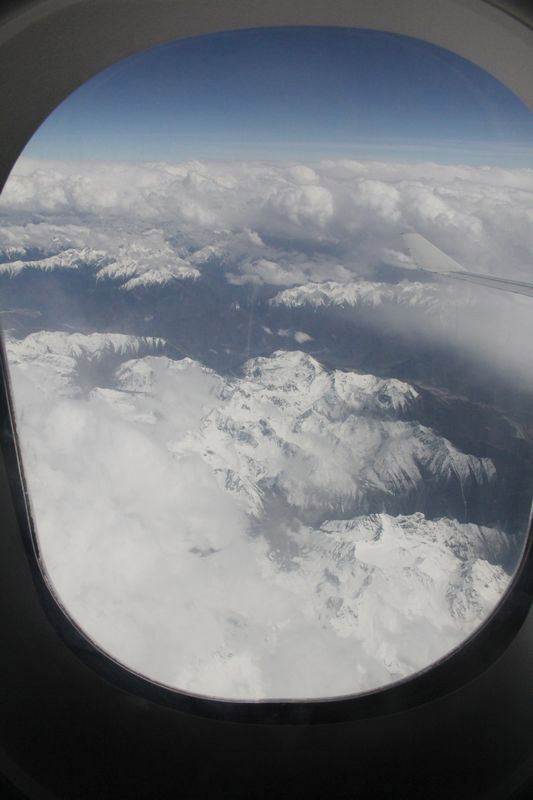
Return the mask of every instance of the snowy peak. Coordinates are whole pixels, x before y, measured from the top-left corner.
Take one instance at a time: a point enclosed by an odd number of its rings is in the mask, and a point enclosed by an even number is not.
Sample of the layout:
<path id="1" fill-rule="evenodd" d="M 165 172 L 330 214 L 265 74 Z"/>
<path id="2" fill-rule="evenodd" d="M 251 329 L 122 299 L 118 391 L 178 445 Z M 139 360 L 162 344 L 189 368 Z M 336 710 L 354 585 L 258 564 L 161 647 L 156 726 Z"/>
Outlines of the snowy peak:
<path id="1" fill-rule="evenodd" d="M 124 246 L 119 246 L 117 253 L 113 248 L 109 250 L 96 250 L 88 247 L 78 248 L 68 248 L 57 253 L 39 259 L 27 260 L 9 260 L 0 264 L 0 273 L 14 277 L 26 270 L 39 270 L 47 272 L 54 270 L 74 270 L 85 269 L 96 270 L 96 280 L 106 279 L 117 281 L 126 290 L 152 285 L 164 285 L 174 280 L 197 279 L 200 275 L 199 269 L 181 257 L 166 243 L 162 246 L 142 246 L 134 242 Z"/>
<path id="2" fill-rule="evenodd" d="M 452 519 L 429 520 L 419 513 L 394 517 L 387 514 L 366 515 L 346 520 L 328 520 L 318 529 L 302 527 L 292 534 L 299 552 L 295 559 L 298 569 L 317 583 L 317 614 L 329 608 L 328 623 L 342 636 L 354 635 L 354 626 L 367 652 L 379 651 L 385 642 L 395 641 L 384 660 L 391 674 L 404 675 L 410 671 L 412 660 L 422 656 L 416 641 L 418 625 L 427 625 L 426 651 L 423 657 L 430 663 L 449 651 L 460 637 L 464 638 L 496 605 L 507 588 L 509 577 L 499 564 L 508 553 L 508 538 L 497 529 L 459 523 Z M 402 636 L 397 639 L 391 634 L 402 629 Z"/>
<path id="3" fill-rule="evenodd" d="M 57 269 L 78 269 L 82 266 L 95 267 L 99 267 L 104 261 L 106 257 L 104 252 L 88 248 L 84 248 L 79 250 L 71 248 L 62 251 L 57 254 L 35 260 L 17 260 L 0 263 L 0 272 L 14 277 L 24 270 L 34 270 L 51 271 Z"/>
<path id="4" fill-rule="evenodd" d="M 158 246 L 133 242 L 126 246 L 120 247 L 117 254 L 109 256 L 106 265 L 99 270 L 96 276 L 98 280 L 109 279 L 122 283 L 122 288 L 129 290 L 145 286 L 156 285 L 164 285 L 174 280 L 197 279 L 200 275 L 200 271 L 194 266 L 182 258 L 166 243 Z"/>
<path id="5" fill-rule="evenodd" d="M 252 382 L 263 388 L 270 388 L 274 391 L 280 391 L 290 393 L 303 393 L 315 389 L 319 390 L 327 378 L 327 372 L 313 357 L 301 351 L 286 351 L 278 350 L 268 357 L 260 357 L 249 360 L 244 366 L 243 371 L 244 375 Z"/>
<path id="6" fill-rule="evenodd" d="M 98 367 L 93 378 L 98 374 L 102 377 L 100 369 L 105 368 L 106 362 L 117 363 L 125 359 L 151 352 L 163 352 L 166 343 L 163 339 L 152 337 L 139 337 L 115 333 L 96 333 L 86 334 L 57 331 L 42 331 L 29 335 L 21 340 L 8 338 L 6 342 L 10 365 L 18 368 L 21 374 L 31 376 L 32 381 L 44 391 L 77 394 L 80 390 L 80 373 L 92 367 Z"/>
<path id="7" fill-rule="evenodd" d="M 262 357 L 249 360 L 245 365 L 243 370 L 244 376 L 264 389 L 290 395 L 303 409 L 308 407 L 311 401 L 321 401 L 321 412 L 331 417 L 344 416 L 347 410 L 361 412 L 365 410 L 377 412 L 397 412 L 405 409 L 416 402 L 419 395 L 415 387 L 396 379 L 381 379 L 373 375 L 339 370 L 329 371 L 310 355 L 301 351 L 285 351 L 277 350 L 269 357 Z"/>
<path id="8" fill-rule="evenodd" d="M 190 359 L 175 362 L 158 357 L 135 359 L 121 366 L 116 375 L 117 388 L 143 396 L 138 409 L 158 408 L 174 453 L 196 453 L 211 467 L 221 487 L 231 493 L 246 512 L 262 516 L 276 497 L 295 513 L 316 515 L 336 508 L 347 514 L 376 507 L 409 508 L 425 484 L 424 495 L 448 490 L 463 508 L 463 494 L 493 481 L 496 472 L 491 460 L 464 453 L 425 426 L 400 419 L 404 409 L 418 400 L 417 390 L 405 383 L 352 373 L 325 370 L 313 357 L 298 351 L 276 351 L 271 357 L 248 360 L 240 378 L 223 378 Z M 160 398 L 174 398 L 171 406 Z"/>
<path id="9" fill-rule="evenodd" d="M 107 353 L 115 353 L 124 357 L 136 355 L 144 348 L 161 348 L 166 344 L 163 339 L 155 337 L 139 337 L 125 334 L 96 332 L 88 334 L 74 333 L 68 333 L 60 331 L 42 331 L 28 335 L 24 340 L 10 340 L 9 345 L 10 350 L 22 360 L 32 359 L 47 354 L 63 355 L 78 359 L 86 357 L 98 360 L 104 358 Z"/>
<path id="10" fill-rule="evenodd" d="M 310 307 L 317 308 L 334 305 L 355 307 L 359 305 L 374 308 L 390 303 L 408 307 L 415 306 L 430 310 L 442 303 L 442 292 L 452 292 L 453 288 L 415 282 L 404 281 L 394 284 L 360 280 L 356 282 L 344 282 L 327 281 L 320 283 L 312 282 L 286 289 L 280 292 L 270 301 L 273 306 L 284 306 L 288 308 Z"/>

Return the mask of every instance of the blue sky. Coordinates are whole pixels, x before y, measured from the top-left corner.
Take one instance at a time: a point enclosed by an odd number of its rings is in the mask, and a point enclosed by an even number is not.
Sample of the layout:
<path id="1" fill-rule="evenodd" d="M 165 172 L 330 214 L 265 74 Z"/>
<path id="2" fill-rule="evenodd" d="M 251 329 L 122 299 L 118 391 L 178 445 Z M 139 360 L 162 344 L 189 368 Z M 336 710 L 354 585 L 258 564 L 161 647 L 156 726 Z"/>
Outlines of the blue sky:
<path id="1" fill-rule="evenodd" d="M 381 32 L 336 28 L 279 28 L 230 32 L 182 40 L 141 52 L 109 68 L 78 89 L 53 112 L 29 142 L 25 154 L 32 157 L 140 161 L 198 159 L 292 159 L 349 158 L 533 166 L 533 116 L 517 98 L 489 74 L 452 53 L 419 40 Z"/>

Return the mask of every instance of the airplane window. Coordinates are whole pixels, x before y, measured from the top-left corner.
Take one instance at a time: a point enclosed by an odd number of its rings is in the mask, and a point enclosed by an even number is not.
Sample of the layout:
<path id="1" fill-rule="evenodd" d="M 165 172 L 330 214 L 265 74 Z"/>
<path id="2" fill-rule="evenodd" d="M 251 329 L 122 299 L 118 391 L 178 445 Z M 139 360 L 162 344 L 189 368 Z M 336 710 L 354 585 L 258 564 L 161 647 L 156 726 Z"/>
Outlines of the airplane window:
<path id="1" fill-rule="evenodd" d="M 520 101 L 488 73 L 448 51 L 408 37 L 358 29 L 278 28 L 237 31 L 182 40 L 139 53 L 102 72 L 67 98 L 36 132 L 14 168 L 0 200 L 0 310 L 22 452 L 43 567 L 61 604 L 100 649 L 154 681 L 185 691 L 228 699 L 311 699 L 362 693 L 409 677 L 449 654 L 477 630 L 502 599 L 522 558 L 531 507 L 533 472 L 531 337 L 533 314 L 533 117 Z"/>

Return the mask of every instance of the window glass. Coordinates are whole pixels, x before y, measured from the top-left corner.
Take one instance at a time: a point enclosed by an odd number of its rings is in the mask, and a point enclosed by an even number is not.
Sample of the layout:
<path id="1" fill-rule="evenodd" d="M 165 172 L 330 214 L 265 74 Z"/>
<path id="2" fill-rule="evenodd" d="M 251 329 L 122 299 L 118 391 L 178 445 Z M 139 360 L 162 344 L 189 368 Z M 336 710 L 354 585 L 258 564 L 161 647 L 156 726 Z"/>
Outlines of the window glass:
<path id="1" fill-rule="evenodd" d="M 446 655 L 472 634 L 498 605 L 520 560 L 527 533 L 533 482 L 533 437 L 531 347 L 533 312 L 533 116 L 511 92 L 478 67 L 430 43 L 374 31 L 313 27 L 232 32 L 174 42 L 136 55 L 99 74 L 64 101 L 41 126 L 16 164 L 0 199 L 0 310 L 16 408 L 16 419 L 42 561 L 59 600 L 96 645 L 139 673 L 177 689 L 230 699 L 315 698 L 360 693 L 408 677 Z"/>

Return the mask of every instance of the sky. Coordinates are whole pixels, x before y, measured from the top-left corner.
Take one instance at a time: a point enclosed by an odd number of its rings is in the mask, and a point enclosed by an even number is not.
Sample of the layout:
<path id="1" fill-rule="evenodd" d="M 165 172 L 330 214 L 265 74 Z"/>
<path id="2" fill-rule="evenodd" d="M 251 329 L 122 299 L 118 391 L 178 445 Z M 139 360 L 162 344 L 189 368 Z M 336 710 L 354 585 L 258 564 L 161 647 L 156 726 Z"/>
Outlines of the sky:
<path id="1" fill-rule="evenodd" d="M 37 158 L 149 161 L 178 161 L 186 159 L 297 159 L 346 158 L 484 164 L 517 167 L 533 165 L 533 115 L 514 94 L 483 70 L 451 52 L 419 40 L 383 32 L 356 29 L 307 27 L 245 30 L 184 39 L 143 51 L 110 67 L 79 88 L 54 111 L 31 139 L 24 154 Z"/>

